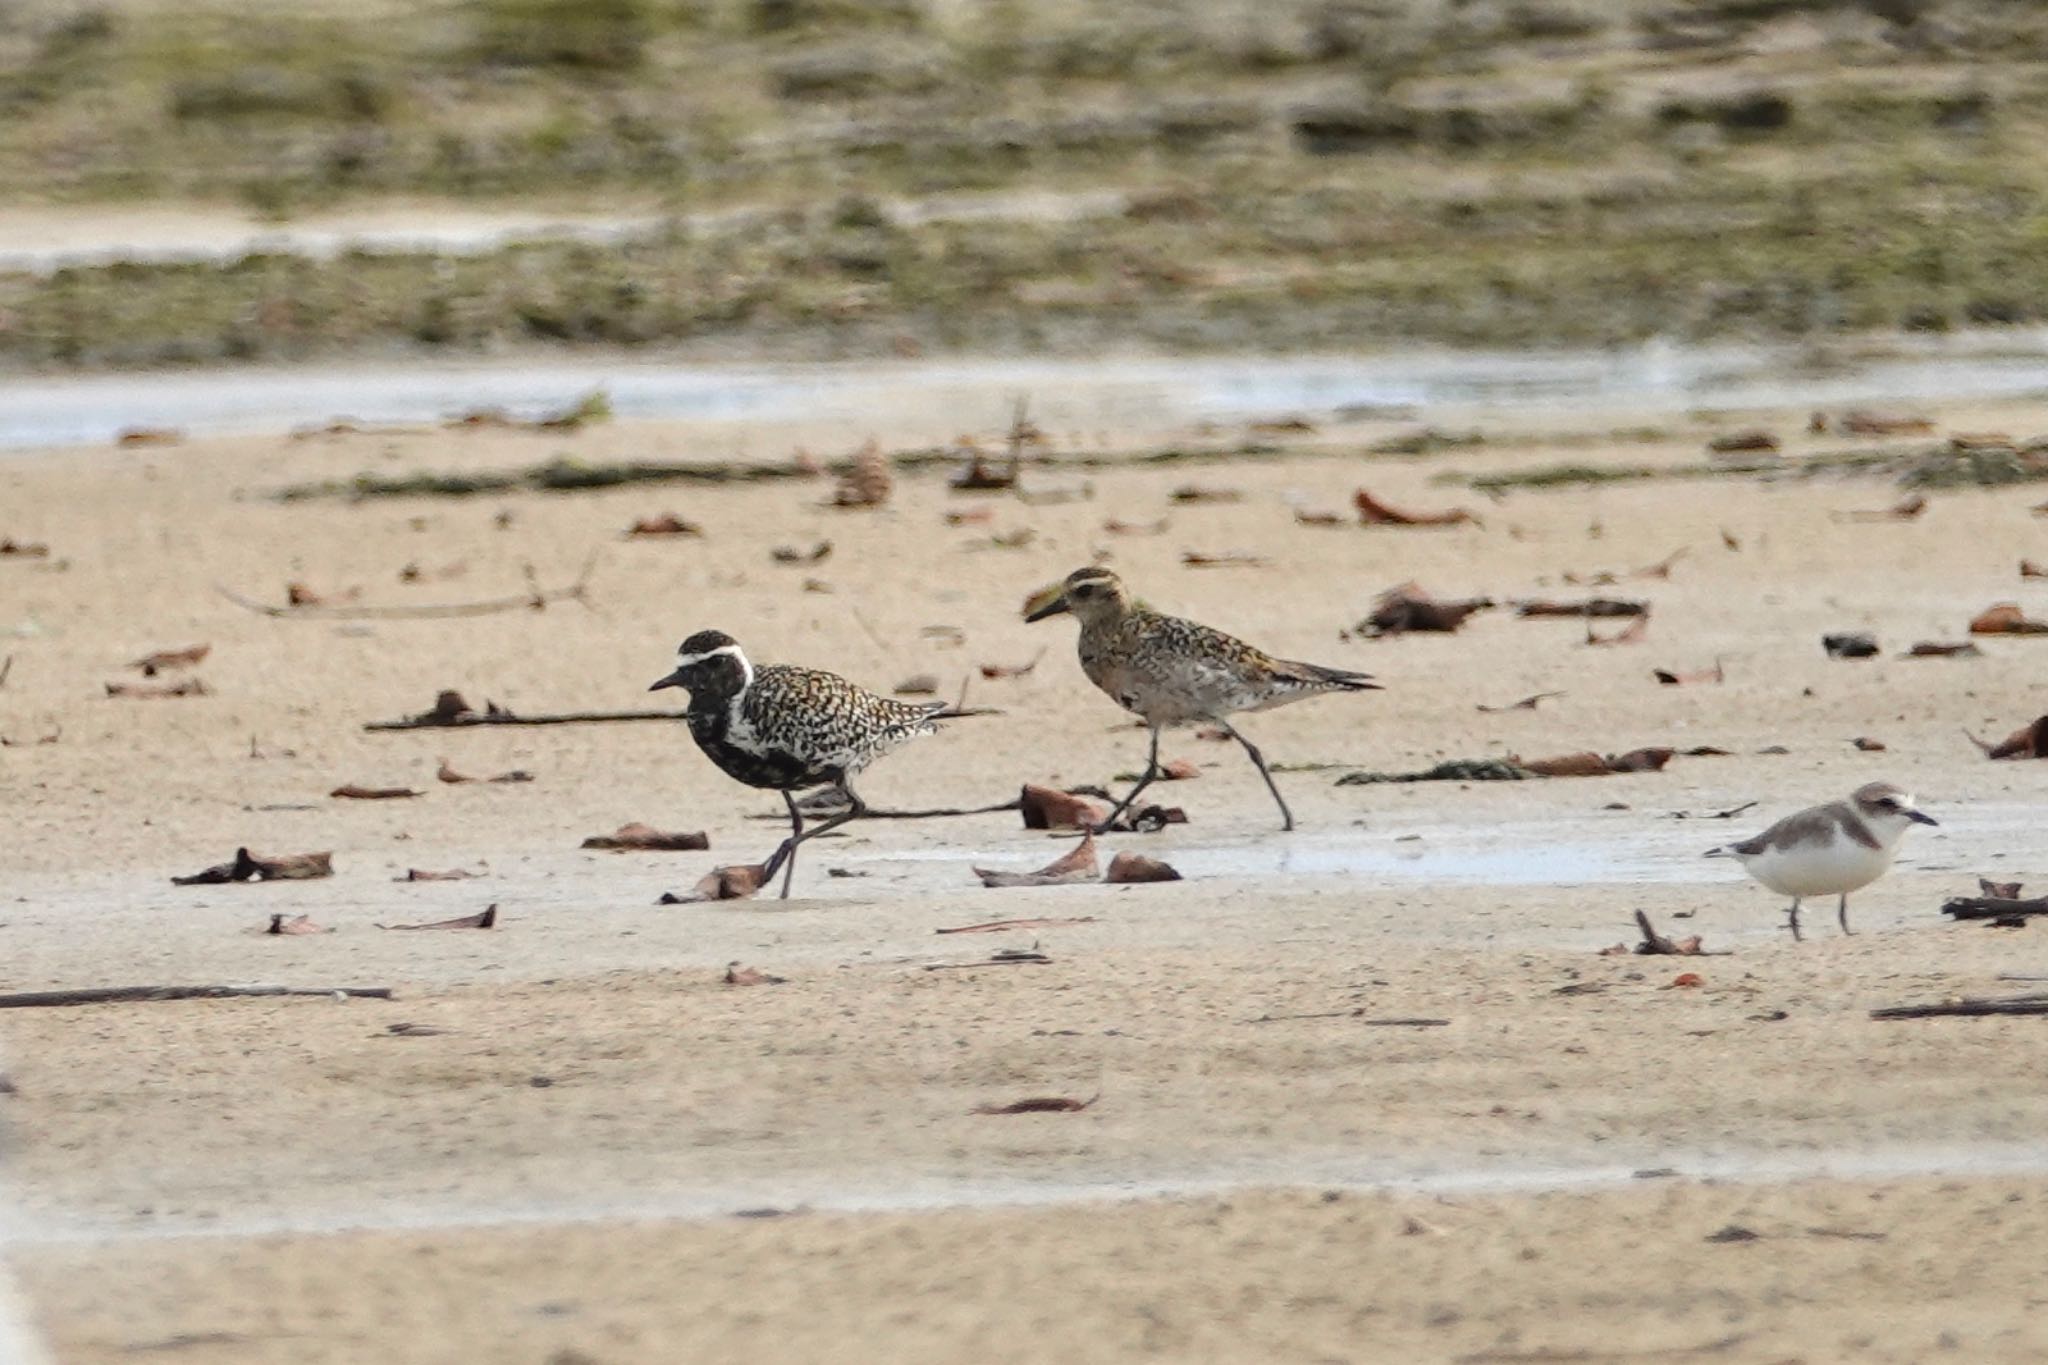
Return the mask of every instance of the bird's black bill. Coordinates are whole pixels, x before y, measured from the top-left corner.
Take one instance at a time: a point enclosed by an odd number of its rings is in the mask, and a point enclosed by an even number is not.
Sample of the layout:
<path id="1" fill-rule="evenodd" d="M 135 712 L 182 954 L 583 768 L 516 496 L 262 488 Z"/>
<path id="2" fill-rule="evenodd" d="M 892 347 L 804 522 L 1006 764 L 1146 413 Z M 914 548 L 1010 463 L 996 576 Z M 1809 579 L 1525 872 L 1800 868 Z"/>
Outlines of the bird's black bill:
<path id="1" fill-rule="evenodd" d="M 649 687 L 648 691 L 657 691 L 669 688 L 680 687 L 684 685 L 680 669 L 654 683 Z"/>
<path id="2" fill-rule="evenodd" d="M 1026 623 L 1033 623 L 1070 610 L 1068 601 L 1062 596 L 1028 613 L 1025 617 Z"/>
<path id="3" fill-rule="evenodd" d="M 1938 826 L 1938 821 L 1918 810 L 1908 810 L 1903 813 L 1912 821 L 1930 826 Z"/>

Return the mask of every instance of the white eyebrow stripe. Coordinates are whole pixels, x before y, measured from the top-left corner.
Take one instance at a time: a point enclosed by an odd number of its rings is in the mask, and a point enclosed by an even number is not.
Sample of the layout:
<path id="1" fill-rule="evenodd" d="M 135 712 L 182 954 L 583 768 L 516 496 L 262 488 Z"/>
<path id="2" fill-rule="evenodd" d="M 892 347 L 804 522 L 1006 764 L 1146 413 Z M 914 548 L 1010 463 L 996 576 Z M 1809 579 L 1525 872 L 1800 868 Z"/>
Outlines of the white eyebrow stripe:
<path id="1" fill-rule="evenodd" d="M 744 685 L 750 686 L 754 678 L 754 671 L 740 646 L 735 643 L 694 654 L 683 655 L 679 654 L 676 665 L 678 669 L 689 667 L 719 655 L 730 655 L 737 659 L 743 669 Z"/>

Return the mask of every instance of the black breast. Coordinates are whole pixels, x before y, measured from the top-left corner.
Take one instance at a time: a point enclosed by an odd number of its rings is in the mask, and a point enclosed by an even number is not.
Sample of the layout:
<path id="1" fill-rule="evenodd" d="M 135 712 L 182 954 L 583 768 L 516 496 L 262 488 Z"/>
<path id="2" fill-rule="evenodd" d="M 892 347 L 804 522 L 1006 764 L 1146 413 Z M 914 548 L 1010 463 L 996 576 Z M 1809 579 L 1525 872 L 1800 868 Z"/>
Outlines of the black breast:
<path id="1" fill-rule="evenodd" d="M 685 716 L 692 735 L 701 750 L 727 775 L 748 786 L 773 790 L 797 790 L 837 782 L 843 774 L 821 769 L 769 742 L 742 746 L 729 738 L 730 710 L 726 703 L 700 710 L 694 703 Z"/>

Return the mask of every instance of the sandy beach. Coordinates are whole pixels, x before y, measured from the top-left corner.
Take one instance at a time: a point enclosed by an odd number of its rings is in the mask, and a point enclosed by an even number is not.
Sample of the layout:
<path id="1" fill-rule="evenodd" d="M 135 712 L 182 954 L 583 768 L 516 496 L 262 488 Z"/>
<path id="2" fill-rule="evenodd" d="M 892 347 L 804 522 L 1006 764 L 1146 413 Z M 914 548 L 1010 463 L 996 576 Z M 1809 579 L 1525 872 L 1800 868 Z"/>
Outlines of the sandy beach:
<path id="1" fill-rule="evenodd" d="M 2040 887 L 2040 765 L 1987 761 L 1963 732 L 1996 740 L 2040 713 L 2041 639 L 1985 638 L 1975 658 L 1906 658 L 1999 600 L 2048 614 L 2019 560 L 2043 557 L 2037 486 L 1937 491 L 1916 518 L 1867 520 L 1904 496 L 1889 480 L 1796 469 L 1869 440 L 1805 434 L 1807 413 L 1430 412 L 1416 418 L 1072 429 L 1048 394 L 1033 399 L 1054 455 L 1105 449 L 1128 459 L 1026 470 L 1027 499 L 950 492 L 942 468 L 904 473 L 881 509 L 830 508 L 830 479 L 447 497 L 276 500 L 290 484 L 579 460 L 790 459 L 998 437 L 1008 398 L 968 417 L 907 402 L 872 430 L 789 421 L 614 422 L 571 433 L 415 428 L 292 439 L 283 433 L 0 455 L 0 535 L 49 552 L 0 560 L 0 788 L 7 815 L 0 990 L 211 982 L 391 988 L 393 999 L 263 998 L 0 1011 L 0 1176 L 16 1209 L 7 1255 L 58 1361 L 648 1360 L 2036 1360 L 2043 1354 L 2044 1032 L 2031 1018 L 1874 1021 L 1873 1007 L 2023 992 L 2048 966 L 2031 930 L 1949 923 L 1937 909 L 1985 876 Z M 644 707 L 684 634 L 724 628 L 760 659 L 824 666 L 883 691 L 916 674 L 999 714 L 958 720 L 875 766 L 861 791 L 885 808 L 1000 804 L 1027 782 L 1108 784 L 1142 764 L 1145 736 L 1080 676 L 1071 621 L 1022 622 L 1027 593 L 1101 557 L 1155 605 L 1242 634 L 1275 654 L 1373 672 L 1386 688 L 1246 717 L 1301 824 L 1290 836 L 1238 748 L 1175 732 L 1163 751 L 1200 772 L 1157 791 L 1188 823 L 1101 841 L 1175 864 L 1179 883 L 984 890 L 971 868 L 1034 869 L 1070 847 L 1008 813 L 860 823 L 805 850 L 793 899 L 657 906 L 717 864 L 757 860 L 780 838 L 780 800 L 724 780 L 671 722 L 368 732 L 453 690 L 524 713 Z M 1702 851 L 1878 777 L 1908 786 L 1941 827 L 1911 832 L 1895 872 L 1853 900 L 1853 937 L 1817 902 L 1795 946 L 1777 898 Z M 1787 473 L 1483 492 L 1463 480 L 1560 465 L 1693 467 L 1710 436 L 1757 425 L 1783 437 Z M 1343 772 L 1649 746 L 1727 751 L 1603 778 L 1336 786 Z M 289 582 L 364 608 L 476 602 L 574 583 L 589 565 L 584 600 L 444 619 L 290 619 L 244 610 L 216 589 L 279 605 Z M 1402 581 L 1500 602 L 1454 634 L 1367 640 L 1356 629 L 1380 591 Z M 1600 594 L 1651 603 L 1642 640 L 1590 645 L 1584 620 L 1517 620 L 1509 602 Z M 243 845 L 265 855 L 332 850 L 334 876 L 300 883 L 173 886 Z M 204 642 L 201 697 L 114 697 L 137 657 Z M 578 846 L 629 821 L 708 833 L 709 853 L 605 853 Z M 2039 404 L 1928 406 L 1940 432 L 2038 433 Z M 1472 508 L 1476 525 L 1360 528 L 1348 512 L 1359 487 L 1405 509 Z M 1636 910 L 1713 956 L 1601 956 L 1636 937 Z M 1409 457 L 1369 452 L 1425 421 L 1486 438 Z M 632 521 L 670 511 L 703 535 L 629 540 Z M 1871 631 L 1879 658 L 1829 659 L 1821 635 Z M 388 932 L 491 906 L 491 931 Z M 1044 1095 L 1094 1101 L 1074 1113 L 976 1113 Z M 341 784 L 416 789 L 410 800 L 334 800 Z M 996 933 L 935 933 L 1004 917 L 1058 921 Z M 1190 568 L 1187 553 L 1260 555 L 1251 567 Z M 979 967 L 994 951 L 1034 946 L 1048 961 Z M 265 935 L 278 913 L 332 932 Z M 732 962 L 784 980 L 726 985 Z M 815 564 L 770 557 L 831 542 Z"/>

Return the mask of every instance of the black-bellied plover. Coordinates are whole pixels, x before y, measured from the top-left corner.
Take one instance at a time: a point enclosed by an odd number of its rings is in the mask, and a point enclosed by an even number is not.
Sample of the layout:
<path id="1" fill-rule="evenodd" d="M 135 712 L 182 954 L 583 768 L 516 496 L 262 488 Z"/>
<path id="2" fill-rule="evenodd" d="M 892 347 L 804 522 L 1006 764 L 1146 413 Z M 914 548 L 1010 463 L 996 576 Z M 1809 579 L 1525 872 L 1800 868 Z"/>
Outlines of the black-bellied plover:
<path id="1" fill-rule="evenodd" d="M 1261 710 L 1329 692 L 1377 690 L 1379 685 L 1363 673 L 1274 658 L 1227 634 L 1192 621 L 1160 614 L 1133 601 L 1116 573 L 1091 566 L 1068 574 L 1059 596 L 1026 615 L 1030 622 L 1068 611 L 1080 620 L 1078 652 L 1084 674 L 1123 708 L 1141 717 L 1151 729 L 1147 767 L 1134 788 L 1119 802 L 1102 827 L 1112 824 L 1160 773 L 1159 742 L 1163 727 L 1200 723 L 1217 724 L 1240 743 L 1254 763 L 1283 814 L 1283 829 L 1293 830 L 1293 817 L 1259 750 L 1228 722 L 1235 712 Z"/>
<path id="2" fill-rule="evenodd" d="M 1747 874 L 1770 890 L 1792 897 L 1787 920 L 1795 941 L 1800 940 L 1799 908 L 1804 897 L 1838 895 L 1838 917 L 1843 932 L 1848 934 L 1847 895 L 1876 881 L 1890 868 L 1902 834 L 1914 823 L 1933 826 L 1939 823 L 1919 810 L 1912 796 L 1889 782 L 1872 782 L 1859 788 L 1846 799 L 1809 808 L 1783 818 L 1755 837 L 1708 851 L 1708 856 L 1730 856 L 1739 860 Z"/>
<path id="3" fill-rule="evenodd" d="M 763 865 L 763 884 L 783 869 L 782 898 L 788 898 L 798 845 L 866 813 L 867 807 L 851 785 L 852 777 L 876 759 L 913 738 L 936 732 L 932 717 L 948 708 L 941 702 L 908 703 L 873 694 L 832 673 L 785 665 L 753 666 L 737 642 L 724 632 L 704 629 L 681 644 L 675 669 L 649 690 L 682 686 L 691 692 L 685 718 L 698 747 L 727 775 L 751 787 L 782 792 L 790 816 L 792 832 Z M 848 800 L 847 809 L 806 830 L 794 792 L 833 786 Z"/>

